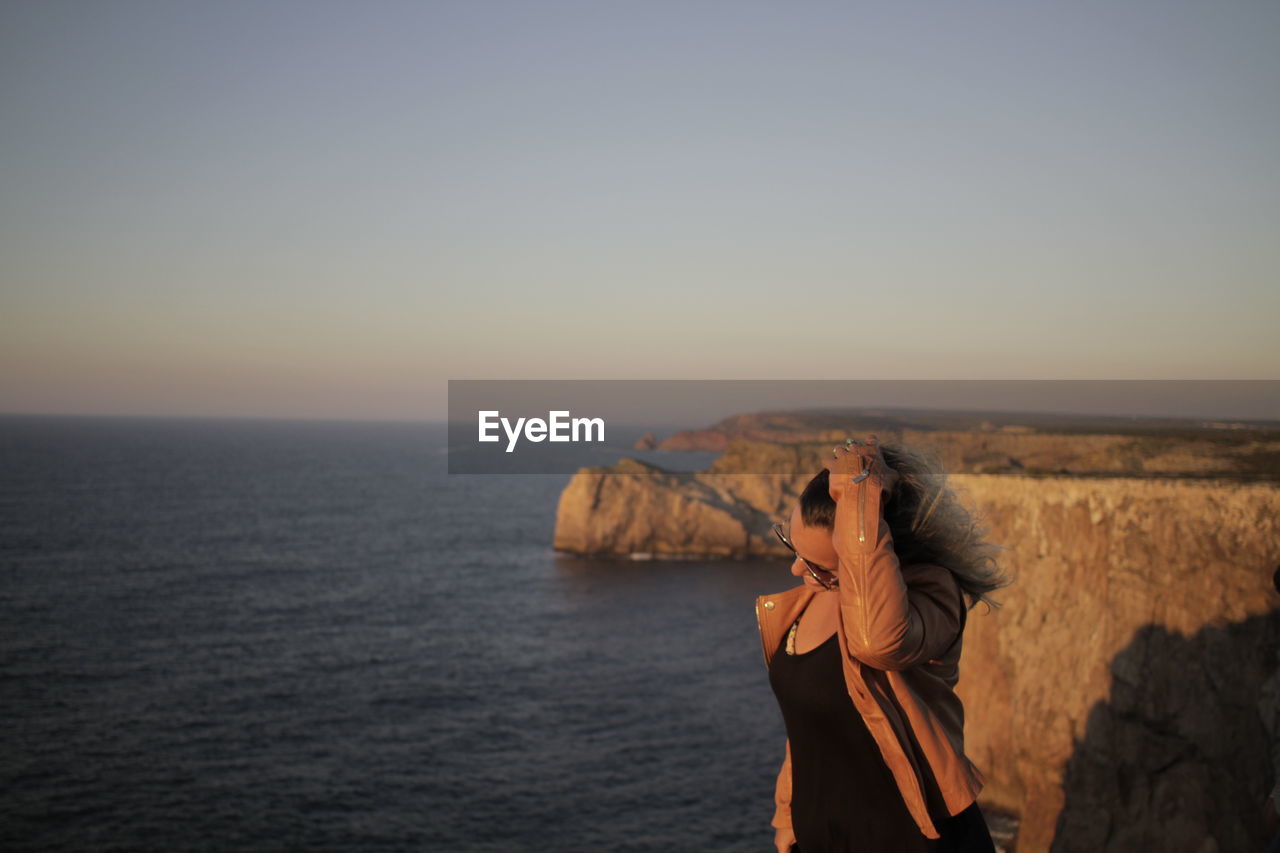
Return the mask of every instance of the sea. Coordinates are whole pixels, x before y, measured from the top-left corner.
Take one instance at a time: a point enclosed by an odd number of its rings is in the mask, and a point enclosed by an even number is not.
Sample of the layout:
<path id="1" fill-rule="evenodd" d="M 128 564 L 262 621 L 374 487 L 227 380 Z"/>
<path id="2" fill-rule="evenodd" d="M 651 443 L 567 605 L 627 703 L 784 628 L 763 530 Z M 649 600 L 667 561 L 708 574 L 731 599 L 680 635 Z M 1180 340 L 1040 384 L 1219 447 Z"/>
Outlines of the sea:
<path id="1" fill-rule="evenodd" d="M 753 598 L 795 585 L 784 561 L 640 561 L 571 557 L 551 549 L 557 501 L 570 475 L 450 475 L 444 424 L 5 416 L 0 428 L 0 851 L 772 851 L 772 794 L 786 736 L 765 672 Z"/>

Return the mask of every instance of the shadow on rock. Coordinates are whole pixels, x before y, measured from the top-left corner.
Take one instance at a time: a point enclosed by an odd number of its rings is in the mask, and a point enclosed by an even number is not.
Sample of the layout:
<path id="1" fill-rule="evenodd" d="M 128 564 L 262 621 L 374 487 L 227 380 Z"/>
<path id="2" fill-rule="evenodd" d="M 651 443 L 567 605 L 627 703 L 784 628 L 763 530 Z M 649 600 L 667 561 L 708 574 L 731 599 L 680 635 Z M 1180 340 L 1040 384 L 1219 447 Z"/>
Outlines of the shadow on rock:
<path id="1" fill-rule="evenodd" d="M 1065 769 L 1063 783 L 1065 800 L 1051 849 L 1055 853 L 1152 850 L 1201 852 L 1263 850 L 1267 841 L 1262 823 L 1262 804 L 1273 782 L 1268 739 L 1258 711 L 1261 687 L 1276 667 L 1276 647 L 1280 634 L 1280 612 L 1273 612 L 1218 627 L 1205 627 L 1189 638 L 1156 625 L 1144 626 L 1113 660 L 1110 699 L 1092 707 L 1083 741 L 1078 741 Z"/>

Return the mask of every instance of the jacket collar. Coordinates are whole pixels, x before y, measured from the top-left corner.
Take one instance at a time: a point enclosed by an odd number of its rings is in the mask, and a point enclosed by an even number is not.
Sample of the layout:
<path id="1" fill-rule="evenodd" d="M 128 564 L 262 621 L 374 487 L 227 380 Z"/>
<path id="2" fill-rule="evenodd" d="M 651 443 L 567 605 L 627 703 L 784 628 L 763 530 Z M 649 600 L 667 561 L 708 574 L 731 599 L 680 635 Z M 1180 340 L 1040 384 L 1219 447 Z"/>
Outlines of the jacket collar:
<path id="1" fill-rule="evenodd" d="M 783 635 L 806 608 L 817 591 L 804 583 L 780 593 L 761 596 L 756 601 L 757 621 L 767 666 Z"/>

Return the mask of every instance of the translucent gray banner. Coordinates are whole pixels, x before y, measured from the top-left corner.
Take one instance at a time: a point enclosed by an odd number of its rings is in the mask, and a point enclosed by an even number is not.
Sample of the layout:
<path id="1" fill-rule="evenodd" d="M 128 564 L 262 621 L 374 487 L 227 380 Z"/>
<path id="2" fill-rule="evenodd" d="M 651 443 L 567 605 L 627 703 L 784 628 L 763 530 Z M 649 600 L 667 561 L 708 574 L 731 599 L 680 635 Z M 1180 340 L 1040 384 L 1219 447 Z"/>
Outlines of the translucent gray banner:
<path id="1" fill-rule="evenodd" d="M 1269 444 L 1280 436 L 1280 380 L 449 380 L 448 470 L 452 474 L 568 474 L 589 466 L 607 473 L 625 457 L 627 474 L 711 470 L 719 474 L 795 474 L 821 466 L 822 448 L 873 432 L 885 443 L 900 443 L 938 452 L 953 470 L 982 473 L 1150 473 L 1175 476 L 1264 473 Z M 1195 460 L 1175 465 L 1177 455 Z"/>

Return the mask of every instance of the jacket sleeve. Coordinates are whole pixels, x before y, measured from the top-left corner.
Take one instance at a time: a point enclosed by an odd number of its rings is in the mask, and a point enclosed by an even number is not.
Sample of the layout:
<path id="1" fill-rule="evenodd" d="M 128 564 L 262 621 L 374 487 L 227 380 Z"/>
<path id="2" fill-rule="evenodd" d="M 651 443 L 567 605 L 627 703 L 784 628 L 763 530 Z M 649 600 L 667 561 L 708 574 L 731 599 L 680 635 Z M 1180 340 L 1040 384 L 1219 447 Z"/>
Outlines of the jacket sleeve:
<path id="1" fill-rule="evenodd" d="M 784 760 L 777 778 L 775 789 L 775 812 L 770 825 L 776 829 L 792 827 L 790 805 L 792 785 L 790 747 L 787 739 Z"/>
<path id="2" fill-rule="evenodd" d="M 838 556 L 840 608 L 848 653 L 869 666 L 883 670 L 904 670 L 941 657 L 962 632 L 965 612 L 963 594 L 955 577 L 944 567 L 924 564 L 908 566 L 904 572 L 895 553 L 890 529 L 881 512 L 882 487 L 874 476 L 846 486 L 837 501 L 833 540 Z"/>

